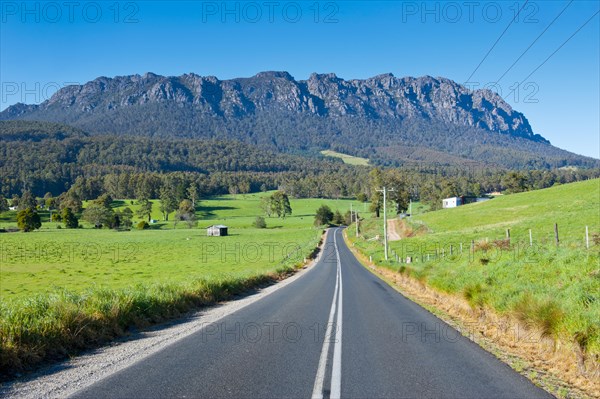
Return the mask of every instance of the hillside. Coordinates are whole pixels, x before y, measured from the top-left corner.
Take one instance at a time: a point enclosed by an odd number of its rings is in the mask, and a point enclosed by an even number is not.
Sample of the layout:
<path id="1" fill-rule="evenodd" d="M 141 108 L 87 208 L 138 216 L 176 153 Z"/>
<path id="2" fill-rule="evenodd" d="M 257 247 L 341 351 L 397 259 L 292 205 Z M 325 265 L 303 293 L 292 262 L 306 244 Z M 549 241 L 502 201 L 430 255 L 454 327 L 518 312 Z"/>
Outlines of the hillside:
<path id="1" fill-rule="evenodd" d="M 479 239 L 483 237 L 503 238 L 506 228 L 510 228 L 512 239 L 529 243 L 528 229 L 533 229 L 535 241 L 552 242 L 554 236 L 553 225 L 558 222 L 561 237 L 567 242 L 574 241 L 582 243 L 585 225 L 589 226 L 590 232 L 600 232 L 600 179 L 561 185 L 541 190 L 497 197 L 487 202 L 471 204 L 459 207 L 431 212 L 418 216 L 418 220 L 424 223 L 432 235 L 439 238 L 460 236 L 462 240 Z"/>
<path id="2" fill-rule="evenodd" d="M 461 165 L 468 163 L 526 169 L 570 166 L 597 167 L 598 161 L 556 148 L 533 130 L 524 115 L 514 110 L 495 93 L 488 90 L 472 91 L 448 79 L 431 77 L 399 78 L 386 74 L 367 79 L 344 80 L 332 74 L 312 74 L 308 80 L 296 80 L 286 72 L 262 72 L 252 77 L 227 80 L 190 74 L 174 77 L 159 76 L 151 73 L 111 78 L 101 77 L 87 83 L 63 88 L 48 100 L 38 105 L 16 104 L 0 113 L 0 120 L 24 119 L 66 123 L 96 134 L 116 133 L 158 137 L 212 138 L 241 141 L 280 152 L 315 154 L 322 150 L 330 150 L 370 159 L 372 163 L 383 165 L 421 165 L 426 164 Z"/>
<path id="3" fill-rule="evenodd" d="M 335 158 L 308 158 L 295 155 L 278 153 L 234 140 L 175 138 L 156 138 L 126 135 L 91 135 L 78 129 L 63 124 L 23 121 L 0 121 L 0 194 L 7 196 L 20 193 L 27 188 L 42 197 L 47 191 L 57 195 L 67 190 L 81 177 L 95 179 L 95 183 L 88 181 L 83 189 L 83 199 L 98 197 L 101 185 L 107 186 L 110 179 L 115 178 L 113 195 L 123 198 L 135 196 L 136 186 L 158 180 L 166 174 L 177 174 L 177 184 L 186 181 L 196 181 L 202 195 L 226 194 L 231 187 L 241 182 L 249 184 L 248 189 L 254 192 L 266 189 L 273 189 L 287 181 L 299 182 L 302 178 L 311 177 L 325 181 L 339 180 L 337 176 L 356 176 L 366 173 Z M 350 187 L 361 179 L 356 177 L 346 183 Z M 324 195 L 322 190 L 317 188 L 314 195 Z M 153 194 L 158 197 L 158 187 Z"/>
<path id="4" fill-rule="evenodd" d="M 597 359 L 600 352 L 600 276 L 599 262 L 600 229 L 600 178 L 529 192 L 503 196 L 483 203 L 478 203 L 416 215 L 413 220 L 401 222 L 405 238 L 391 243 L 391 261 L 384 261 L 381 243 L 368 240 L 381 232 L 381 219 L 366 219 L 362 224 L 362 236 L 354 242 L 362 252 L 371 255 L 376 263 L 401 274 L 412 277 L 446 294 L 455 295 L 468 302 L 474 310 L 492 309 L 502 315 L 512 317 L 535 329 L 543 337 L 550 337 L 558 342 L 564 342 L 588 362 L 590 367 L 598 367 Z M 412 257 L 412 264 L 396 262 L 395 253 L 401 258 Z M 560 243 L 556 245 L 554 239 L 554 223 L 558 225 Z M 586 246 L 585 234 L 586 225 L 589 231 L 589 250 Z M 506 241 L 506 229 L 510 229 L 510 242 Z M 532 233 L 532 244 L 528 235 L 530 228 Z M 352 227 L 347 233 L 353 237 Z"/>

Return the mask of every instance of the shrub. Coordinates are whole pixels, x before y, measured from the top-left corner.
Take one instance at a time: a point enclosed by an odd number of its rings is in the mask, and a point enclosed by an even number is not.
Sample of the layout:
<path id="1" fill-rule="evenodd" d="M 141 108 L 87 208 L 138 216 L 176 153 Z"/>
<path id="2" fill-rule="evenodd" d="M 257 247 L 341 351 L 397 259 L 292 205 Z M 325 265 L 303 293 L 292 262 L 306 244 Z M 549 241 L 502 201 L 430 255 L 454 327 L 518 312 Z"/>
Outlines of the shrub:
<path id="1" fill-rule="evenodd" d="M 493 241 L 493 245 L 497 248 L 501 250 L 510 250 L 510 240 L 508 239 L 503 239 L 501 240 L 497 240 Z"/>
<path id="2" fill-rule="evenodd" d="M 140 221 L 137 225 L 137 229 L 142 230 L 148 229 L 150 227 L 148 223 L 145 221 Z"/>
<path id="3" fill-rule="evenodd" d="M 587 325 L 581 330 L 575 333 L 573 337 L 575 341 L 579 346 L 582 352 L 588 352 L 590 342 L 596 337 L 600 334 L 600 327 L 596 325 Z"/>
<path id="4" fill-rule="evenodd" d="M 326 205 L 321 205 L 323 206 L 319 207 L 316 213 L 314 222 L 315 226 L 327 225 L 330 224 L 333 219 L 334 215 L 330 208 Z"/>
<path id="5" fill-rule="evenodd" d="M 338 211 L 340 210 L 336 210 L 336 211 L 333 218 L 333 223 L 337 225 L 343 225 L 345 222 L 344 218 L 340 212 Z"/>
<path id="6" fill-rule="evenodd" d="M 564 316 L 564 313 L 557 303 L 552 300 L 541 301 L 532 296 L 530 293 L 526 293 L 522 297 L 515 305 L 513 309 L 517 318 L 526 324 L 539 328 L 543 336 L 550 336 L 555 337 L 558 335 L 560 323 Z"/>
<path id="7" fill-rule="evenodd" d="M 25 232 L 30 232 L 41 227 L 41 220 L 39 215 L 32 208 L 28 208 L 18 212 L 17 217 L 17 225 L 19 229 Z"/>
<path id="8" fill-rule="evenodd" d="M 264 217 L 258 216 L 257 216 L 252 224 L 253 227 L 263 229 L 267 227 L 266 221 L 265 221 Z"/>
<path id="9" fill-rule="evenodd" d="M 463 295 L 465 298 L 473 308 L 477 307 L 481 308 L 487 302 L 486 295 L 486 289 L 479 284 L 470 285 L 466 286 L 463 290 Z"/>
<path id="10" fill-rule="evenodd" d="M 475 242 L 474 250 L 477 251 L 484 251 L 486 252 L 492 249 L 493 247 L 491 243 L 490 243 L 486 240 L 483 240 Z"/>
<path id="11" fill-rule="evenodd" d="M 79 223 L 78 219 L 74 214 L 70 208 L 64 208 L 62 212 L 62 215 L 61 220 L 64 221 L 65 227 L 68 228 L 72 229 L 73 228 L 77 228 Z"/>

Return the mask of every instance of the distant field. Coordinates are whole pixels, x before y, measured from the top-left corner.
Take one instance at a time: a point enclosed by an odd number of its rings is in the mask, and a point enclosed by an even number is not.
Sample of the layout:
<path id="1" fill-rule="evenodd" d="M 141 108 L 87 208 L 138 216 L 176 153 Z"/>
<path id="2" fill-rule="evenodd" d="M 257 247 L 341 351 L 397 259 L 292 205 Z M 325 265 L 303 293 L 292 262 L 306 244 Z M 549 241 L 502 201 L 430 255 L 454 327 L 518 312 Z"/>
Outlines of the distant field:
<path id="1" fill-rule="evenodd" d="M 485 202 L 416 215 L 403 228 L 414 236 L 390 243 L 390 248 L 401 257 L 412 256 L 415 263 L 401 265 L 395 261 L 384 262 L 382 244 L 365 240 L 381 233 L 381 219 L 367 219 L 362 223 L 363 238 L 356 241 L 356 246 L 373 257 L 376 262 L 395 270 L 407 273 L 443 291 L 462 295 L 475 306 L 489 306 L 500 312 L 516 312 L 553 336 L 585 339 L 585 350 L 600 355 L 600 263 L 598 242 L 594 243 L 593 236 L 600 233 L 600 180 L 596 179 L 525 193 L 502 196 Z M 558 247 L 554 244 L 554 223 L 558 224 L 560 243 Z M 589 229 L 591 249 L 585 249 L 585 226 Z M 506 229 L 510 229 L 511 245 L 505 243 Z M 533 246 L 529 245 L 529 228 L 532 232 Z M 470 251 L 471 241 L 475 241 L 475 252 Z M 347 231 L 353 239 L 353 228 Z"/>
<path id="2" fill-rule="evenodd" d="M 352 165 L 356 165 L 367 166 L 369 165 L 369 160 L 365 158 L 357 157 L 329 150 L 324 150 L 320 152 L 325 156 L 340 158 L 342 159 L 344 163 Z"/>
<path id="3" fill-rule="evenodd" d="M 63 289 L 79 291 L 91 287 L 123 288 L 140 283 L 174 283 L 202 277 L 243 276 L 273 270 L 285 263 L 301 260 L 317 242 L 320 232 L 313 227 L 314 211 L 322 204 L 328 204 L 332 209 L 347 210 L 351 201 L 311 199 L 291 200 L 293 215 L 284 219 L 266 218 L 268 229 L 257 229 L 250 226 L 260 213 L 259 202 L 264 193 L 221 197 L 201 201 L 197 207 L 198 227 L 190 229 L 182 222 L 173 230 L 173 221 L 163 222 L 156 200 L 152 217 L 160 221 L 147 231 L 136 230 L 120 232 L 105 229 L 97 230 L 84 223 L 84 229 L 57 229 L 58 223 L 44 223 L 40 231 L 29 233 L 0 233 L 0 295 L 3 300 Z M 213 224 L 225 224 L 231 228 L 229 237 L 206 237 L 205 227 Z M 1 215 L 0 227 L 16 227 L 15 212 L 7 212 Z M 114 202 L 116 209 L 128 206 L 134 210 L 138 207 L 128 199 Z M 288 253 L 294 253 L 291 260 L 284 259 Z M 43 220 L 48 220 L 48 213 L 42 213 Z"/>

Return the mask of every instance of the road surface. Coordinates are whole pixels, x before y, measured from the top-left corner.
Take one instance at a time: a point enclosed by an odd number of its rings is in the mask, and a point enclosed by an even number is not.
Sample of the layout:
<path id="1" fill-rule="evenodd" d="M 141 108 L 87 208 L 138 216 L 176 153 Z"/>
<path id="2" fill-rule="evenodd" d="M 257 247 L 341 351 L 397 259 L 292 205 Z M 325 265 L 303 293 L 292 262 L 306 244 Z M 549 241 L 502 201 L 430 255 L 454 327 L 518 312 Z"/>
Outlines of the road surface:
<path id="1" fill-rule="evenodd" d="M 434 398 L 552 398 L 549 394 L 539 388 L 422 308 L 404 297 L 360 265 L 343 241 L 341 229 L 331 229 L 329 233 L 321 258 L 312 269 L 296 281 L 214 324 L 208 324 L 201 330 L 132 365 L 76 393 L 77 398 L 153 398 L 176 397 L 199 398 Z"/>

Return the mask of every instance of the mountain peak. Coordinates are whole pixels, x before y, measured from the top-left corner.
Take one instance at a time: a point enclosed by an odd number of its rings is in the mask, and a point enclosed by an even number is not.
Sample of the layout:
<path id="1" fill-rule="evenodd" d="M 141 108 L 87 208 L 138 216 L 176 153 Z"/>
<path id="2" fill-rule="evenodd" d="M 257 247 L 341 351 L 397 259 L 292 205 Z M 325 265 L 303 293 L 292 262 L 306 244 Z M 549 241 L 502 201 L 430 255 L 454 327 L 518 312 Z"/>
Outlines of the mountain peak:
<path id="1" fill-rule="evenodd" d="M 291 81 L 294 81 L 294 79 L 288 72 L 284 71 L 263 71 L 265 72 L 259 72 L 253 77 L 257 78 L 261 78 L 270 79 L 280 78 Z"/>

